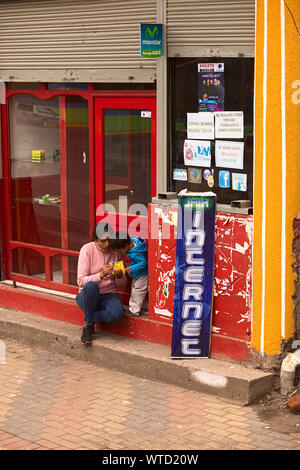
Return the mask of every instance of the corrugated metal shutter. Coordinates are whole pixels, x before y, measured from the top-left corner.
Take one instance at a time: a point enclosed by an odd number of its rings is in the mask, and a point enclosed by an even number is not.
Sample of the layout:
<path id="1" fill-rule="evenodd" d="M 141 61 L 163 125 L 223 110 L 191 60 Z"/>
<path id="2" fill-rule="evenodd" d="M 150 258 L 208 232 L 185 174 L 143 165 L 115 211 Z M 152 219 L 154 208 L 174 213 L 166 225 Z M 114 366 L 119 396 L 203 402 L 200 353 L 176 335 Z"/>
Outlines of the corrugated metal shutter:
<path id="1" fill-rule="evenodd" d="M 228 53 L 230 55 L 237 55 L 244 52 L 248 55 L 254 55 L 255 29 L 255 0 L 188 0 L 184 1 L 172 0 L 167 0 L 167 34 L 168 56 L 188 56 L 200 54 L 206 52 L 206 55 L 213 55 L 216 51 Z"/>
<path id="2" fill-rule="evenodd" d="M 18 70 L 60 70 L 73 69 L 77 70 L 79 75 L 84 75 L 83 70 L 92 70 L 91 75 L 97 75 L 96 70 L 129 70 L 150 69 L 155 70 L 156 64 L 155 59 L 143 59 L 140 55 L 140 23 L 151 23 L 156 22 L 156 0 L 97 0 L 41 0 L 0 1 L 0 74 L 2 78 L 4 74 L 18 75 Z"/>

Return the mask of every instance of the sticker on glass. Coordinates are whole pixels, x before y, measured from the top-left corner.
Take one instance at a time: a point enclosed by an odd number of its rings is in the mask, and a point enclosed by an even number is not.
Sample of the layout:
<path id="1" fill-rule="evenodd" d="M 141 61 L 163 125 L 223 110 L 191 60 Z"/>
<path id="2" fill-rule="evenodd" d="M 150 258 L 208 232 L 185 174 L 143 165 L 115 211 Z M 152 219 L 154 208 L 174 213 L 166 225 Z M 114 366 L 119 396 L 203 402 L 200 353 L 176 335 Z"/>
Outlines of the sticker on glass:
<path id="1" fill-rule="evenodd" d="M 173 169 L 173 180 L 183 181 L 187 181 L 187 170 L 185 169 Z"/>
<path id="2" fill-rule="evenodd" d="M 232 176 L 232 189 L 234 190 L 243 191 L 247 191 L 247 175 L 245 174 L 233 173 Z"/>
<path id="3" fill-rule="evenodd" d="M 193 183 L 201 183 L 202 179 L 202 170 L 200 169 L 192 168 L 188 168 L 188 182 Z"/>
<path id="4" fill-rule="evenodd" d="M 230 172 L 228 171 L 223 171 L 223 170 L 219 172 L 219 187 L 222 188 L 230 188 Z"/>
<path id="5" fill-rule="evenodd" d="M 149 110 L 144 110 L 146 111 L 141 111 L 141 117 L 147 118 L 151 118 L 151 111 Z"/>

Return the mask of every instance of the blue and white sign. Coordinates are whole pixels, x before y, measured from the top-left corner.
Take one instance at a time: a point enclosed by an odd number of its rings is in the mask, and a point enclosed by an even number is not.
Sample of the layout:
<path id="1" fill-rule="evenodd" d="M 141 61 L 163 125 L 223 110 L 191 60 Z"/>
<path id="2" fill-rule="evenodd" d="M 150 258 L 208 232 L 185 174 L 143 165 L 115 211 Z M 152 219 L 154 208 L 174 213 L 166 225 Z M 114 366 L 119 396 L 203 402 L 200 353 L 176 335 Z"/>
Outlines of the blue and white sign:
<path id="1" fill-rule="evenodd" d="M 184 149 L 183 147 L 184 155 L 184 164 L 187 166 L 196 166 L 211 167 L 211 145 L 210 141 L 198 140 L 190 140 L 186 139 L 184 143 Z"/>
<path id="2" fill-rule="evenodd" d="M 140 25 L 141 45 L 141 56 L 147 58 L 154 58 L 159 57 L 163 55 L 163 41 L 162 28 L 162 24 L 153 24 L 143 23 Z"/>
<path id="3" fill-rule="evenodd" d="M 216 196 L 213 192 L 201 193 L 189 193 L 185 190 L 179 194 L 178 203 L 178 218 L 176 252 L 176 265 L 174 308 L 171 358 L 184 358 L 209 357 L 212 313 L 215 229 Z"/>
<path id="4" fill-rule="evenodd" d="M 219 184 L 220 188 L 230 188 L 230 172 L 224 170 L 219 172 Z"/>
<path id="5" fill-rule="evenodd" d="M 247 175 L 245 174 L 233 173 L 232 176 L 232 189 L 234 190 L 243 191 L 247 191 Z"/>

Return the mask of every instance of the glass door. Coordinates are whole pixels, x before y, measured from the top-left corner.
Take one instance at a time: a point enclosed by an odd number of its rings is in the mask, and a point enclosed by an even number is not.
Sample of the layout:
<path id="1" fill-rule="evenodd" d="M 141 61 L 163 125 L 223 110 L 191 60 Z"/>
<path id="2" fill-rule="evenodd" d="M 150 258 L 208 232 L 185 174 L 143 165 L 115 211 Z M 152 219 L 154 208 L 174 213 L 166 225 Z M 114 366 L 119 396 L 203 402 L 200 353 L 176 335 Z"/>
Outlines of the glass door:
<path id="1" fill-rule="evenodd" d="M 111 222 L 115 230 L 124 230 L 130 234 L 147 238 L 147 206 L 156 192 L 156 102 L 155 97 L 138 97 L 113 97 L 97 98 L 95 106 L 95 150 L 96 154 L 95 169 L 96 207 L 97 222 L 103 218 Z"/>

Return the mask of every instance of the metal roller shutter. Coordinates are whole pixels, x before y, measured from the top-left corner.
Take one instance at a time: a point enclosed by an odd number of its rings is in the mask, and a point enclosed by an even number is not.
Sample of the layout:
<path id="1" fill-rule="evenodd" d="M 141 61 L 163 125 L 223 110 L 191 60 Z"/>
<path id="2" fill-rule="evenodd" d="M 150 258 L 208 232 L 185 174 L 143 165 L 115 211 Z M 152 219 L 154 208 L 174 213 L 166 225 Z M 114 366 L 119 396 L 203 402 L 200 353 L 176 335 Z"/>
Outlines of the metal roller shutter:
<path id="1" fill-rule="evenodd" d="M 184 1 L 172 0 L 167 0 L 167 34 L 168 56 L 177 56 L 226 55 L 232 56 L 241 55 L 254 55 L 255 29 L 255 0 L 188 0 Z"/>
<path id="2" fill-rule="evenodd" d="M 148 80 L 153 76 L 156 66 L 155 60 L 140 58 L 140 22 L 156 22 L 156 0 L 59 0 L 36 0 L 16 1 L 0 1 L 0 76 L 2 80 L 27 80 L 35 77 L 43 79 L 44 75 L 59 80 L 67 78 L 89 80 L 104 79 L 123 80 L 126 75 L 125 71 L 135 71 L 131 79 L 136 79 L 138 75 Z M 120 70 L 125 72 L 120 74 Z"/>

